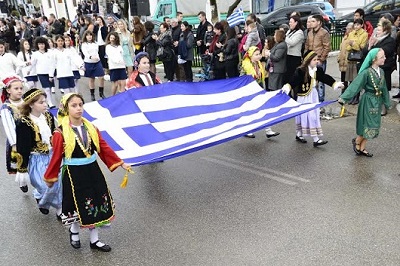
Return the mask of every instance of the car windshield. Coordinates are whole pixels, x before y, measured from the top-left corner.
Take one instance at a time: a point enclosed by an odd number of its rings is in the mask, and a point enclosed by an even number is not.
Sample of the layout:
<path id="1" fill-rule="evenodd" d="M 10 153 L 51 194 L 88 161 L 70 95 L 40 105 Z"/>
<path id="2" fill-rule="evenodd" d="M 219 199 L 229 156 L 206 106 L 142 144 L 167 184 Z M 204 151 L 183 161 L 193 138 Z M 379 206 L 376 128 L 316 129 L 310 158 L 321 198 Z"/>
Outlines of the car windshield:
<path id="1" fill-rule="evenodd" d="M 378 1 L 373 1 L 364 7 L 365 12 L 366 11 L 375 10 L 377 9 L 377 6 L 381 6 L 383 2 L 384 4 L 385 0 L 376 0 Z"/>

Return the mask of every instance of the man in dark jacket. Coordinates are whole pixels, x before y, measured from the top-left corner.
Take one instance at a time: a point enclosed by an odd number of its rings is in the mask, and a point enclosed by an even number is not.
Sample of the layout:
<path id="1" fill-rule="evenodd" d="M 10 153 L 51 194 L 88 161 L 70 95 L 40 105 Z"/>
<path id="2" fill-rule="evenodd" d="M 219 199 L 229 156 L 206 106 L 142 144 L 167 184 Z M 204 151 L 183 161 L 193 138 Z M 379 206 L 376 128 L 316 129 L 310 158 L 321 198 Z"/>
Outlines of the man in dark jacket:
<path id="1" fill-rule="evenodd" d="M 56 18 L 54 14 L 50 14 L 48 21 L 49 23 L 49 31 L 48 33 L 52 35 L 62 35 L 64 32 L 64 28 L 62 23 L 58 20 Z"/>
<path id="2" fill-rule="evenodd" d="M 198 18 L 200 22 L 200 23 L 197 29 L 196 36 L 196 41 L 198 48 L 199 55 L 203 55 L 205 52 L 207 48 L 204 42 L 205 33 L 206 33 L 208 25 L 212 25 L 207 21 L 206 15 L 204 11 L 200 11 L 198 14 Z"/>
<path id="3" fill-rule="evenodd" d="M 184 81 L 185 79 L 183 68 L 178 64 L 177 63 L 178 47 L 181 31 L 180 25 L 177 18 L 173 18 L 172 20 L 171 18 L 171 32 L 173 44 L 175 55 L 174 66 L 176 78 L 179 81 Z"/>

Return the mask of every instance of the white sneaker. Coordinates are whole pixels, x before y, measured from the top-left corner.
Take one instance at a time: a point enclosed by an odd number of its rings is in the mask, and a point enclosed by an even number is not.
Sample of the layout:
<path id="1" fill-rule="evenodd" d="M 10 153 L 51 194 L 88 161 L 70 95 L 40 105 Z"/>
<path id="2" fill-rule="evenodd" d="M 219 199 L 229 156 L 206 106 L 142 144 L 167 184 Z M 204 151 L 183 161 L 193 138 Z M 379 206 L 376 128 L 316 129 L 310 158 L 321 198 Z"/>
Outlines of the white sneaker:
<path id="1" fill-rule="evenodd" d="M 55 87 L 51 88 L 51 93 L 55 94 L 55 88 L 53 88 Z"/>
<path id="2" fill-rule="evenodd" d="M 64 93 L 64 89 L 60 89 L 60 91 L 63 95 Z"/>

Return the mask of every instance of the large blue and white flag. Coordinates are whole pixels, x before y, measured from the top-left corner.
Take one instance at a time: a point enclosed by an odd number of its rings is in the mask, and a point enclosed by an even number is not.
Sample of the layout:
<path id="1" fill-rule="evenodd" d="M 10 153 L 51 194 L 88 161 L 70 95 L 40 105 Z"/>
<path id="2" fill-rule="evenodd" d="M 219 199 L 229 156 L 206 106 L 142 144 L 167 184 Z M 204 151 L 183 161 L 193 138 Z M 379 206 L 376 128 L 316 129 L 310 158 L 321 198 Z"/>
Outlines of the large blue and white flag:
<path id="1" fill-rule="evenodd" d="M 233 27 L 242 23 L 245 23 L 244 13 L 242 8 L 241 7 L 236 10 L 229 16 L 227 17 L 227 21 L 230 27 Z"/>
<path id="2" fill-rule="evenodd" d="M 124 161 L 132 165 L 139 165 L 172 158 L 222 143 L 275 124 L 316 108 L 332 102 L 326 102 L 319 104 L 299 104 L 281 91 L 265 92 L 250 75 L 237 78 L 196 83 L 172 82 L 130 90 L 112 97 L 96 102 L 91 102 L 84 105 L 85 112 L 84 116 L 96 125 L 107 142 Z"/>

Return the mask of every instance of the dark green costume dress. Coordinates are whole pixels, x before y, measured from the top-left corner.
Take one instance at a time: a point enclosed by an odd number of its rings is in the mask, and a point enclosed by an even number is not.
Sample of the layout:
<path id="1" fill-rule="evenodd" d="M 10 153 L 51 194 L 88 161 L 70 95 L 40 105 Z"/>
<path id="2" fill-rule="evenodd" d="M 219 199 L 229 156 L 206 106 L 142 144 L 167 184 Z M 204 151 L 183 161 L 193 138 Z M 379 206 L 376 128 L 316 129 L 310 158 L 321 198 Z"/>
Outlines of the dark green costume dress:
<path id="1" fill-rule="evenodd" d="M 356 130 L 357 135 L 362 136 L 367 139 L 372 139 L 378 137 L 381 123 L 381 114 L 382 104 L 384 104 L 387 109 L 390 107 L 390 101 L 383 70 L 379 68 L 379 75 L 371 66 L 360 73 L 359 74 L 340 97 L 346 102 L 348 102 L 359 92 L 364 88 L 364 93 L 361 97 L 358 108 Z"/>

